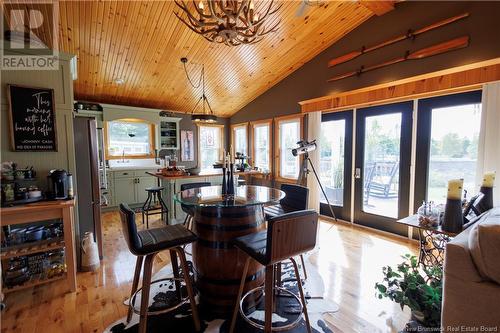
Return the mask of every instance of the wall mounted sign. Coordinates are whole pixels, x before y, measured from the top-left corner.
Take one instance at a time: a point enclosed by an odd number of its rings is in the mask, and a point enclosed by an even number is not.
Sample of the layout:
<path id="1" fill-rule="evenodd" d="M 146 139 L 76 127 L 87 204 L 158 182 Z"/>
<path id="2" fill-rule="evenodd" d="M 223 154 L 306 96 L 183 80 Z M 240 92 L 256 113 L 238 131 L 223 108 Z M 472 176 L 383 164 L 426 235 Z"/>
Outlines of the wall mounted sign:
<path id="1" fill-rule="evenodd" d="M 183 131 L 185 130 L 181 131 L 181 161 L 194 161 L 194 142 L 193 131 Z"/>
<path id="2" fill-rule="evenodd" d="M 47 88 L 38 88 L 12 85 L 8 85 L 9 118 L 11 135 L 11 147 L 13 151 L 57 151 L 57 139 L 54 100 L 54 93 L 53 89 Z"/>

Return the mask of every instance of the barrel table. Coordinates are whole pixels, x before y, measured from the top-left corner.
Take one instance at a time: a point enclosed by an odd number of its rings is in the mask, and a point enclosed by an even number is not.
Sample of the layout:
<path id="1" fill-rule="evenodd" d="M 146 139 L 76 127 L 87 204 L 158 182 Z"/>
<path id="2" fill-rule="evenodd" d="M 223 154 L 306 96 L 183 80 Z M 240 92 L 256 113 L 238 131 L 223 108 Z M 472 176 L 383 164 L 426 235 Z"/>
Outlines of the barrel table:
<path id="1" fill-rule="evenodd" d="M 193 207 L 195 212 L 193 230 L 199 239 L 193 243 L 192 255 L 195 274 L 195 283 L 200 295 L 200 305 L 205 309 L 215 314 L 224 315 L 230 314 L 234 307 L 235 302 L 246 256 L 230 244 L 230 240 L 241 236 L 265 230 L 265 215 L 263 209 L 265 205 L 278 203 L 286 194 L 276 189 L 260 186 L 240 186 L 236 188 L 234 195 L 223 195 L 221 186 L 211 186 L 186 190 L 176 194 L 175 200 L 183 204 Z M 245 292 L 264 283 L 264 267 L 252 260 L 246 280 Z"/>

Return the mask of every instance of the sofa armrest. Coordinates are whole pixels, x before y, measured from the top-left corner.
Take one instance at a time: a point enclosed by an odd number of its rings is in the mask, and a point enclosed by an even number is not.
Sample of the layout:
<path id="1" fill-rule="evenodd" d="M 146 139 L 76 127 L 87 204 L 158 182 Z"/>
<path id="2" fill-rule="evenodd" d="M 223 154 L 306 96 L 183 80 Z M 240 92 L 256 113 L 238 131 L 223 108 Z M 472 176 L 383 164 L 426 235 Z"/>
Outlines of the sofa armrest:
<path id="1" fill-rule="evenodd" d="M 445 256 L 445 260 L 443 268 L 443 276 L 445 280 L 447 276 L 453 276 L 453 277 L 463 281 L 475 282 L 479 282 L 483 281 L 482 277 L 479 274 L 471 256 L 468 243 L 470 228 L 469 228 L 458 235 L 446 245 Z"/>

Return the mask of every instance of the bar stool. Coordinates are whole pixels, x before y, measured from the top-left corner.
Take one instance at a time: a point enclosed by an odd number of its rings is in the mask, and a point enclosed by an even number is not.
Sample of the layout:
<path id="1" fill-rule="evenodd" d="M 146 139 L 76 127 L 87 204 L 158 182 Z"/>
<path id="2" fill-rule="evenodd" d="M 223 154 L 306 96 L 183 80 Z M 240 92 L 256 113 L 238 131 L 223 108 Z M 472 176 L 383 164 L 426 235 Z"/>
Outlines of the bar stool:
<path id="1" fill-rule="evenodd" d="M 127 318 L 127 324 L 131 320 L 133 312 L 140 314 L 139 333 L 145 333 L 147 329 L 147 316 L 171 311 L 188 302 L 189 302 L 191 307 L 195 329 L 200 331 L 200 322 L 194 296 L 194 293 L 186 259 L 182 246 L 191 243 L 196 240 L 196 236 L 181 225 L 168 225 L 163 227 L 137 231 L 135 220 L 135 213 L 130 209 L 128 205 L 122 203 L 120 206 L 120 213 L 122 230 L 129 249 L 131 253 L 137 256 L 136 264 L 131 293 Z M 152 283 L 155 283 L 164 280 L 174 280 L 178 293 L 180 302 L 174 306 L 160 311 L 148 312 L 150 287 Z M 154 258 L 158 252 L 169 249 L 171 259 L 174 278 L 170 278 L 153 281 L 151 281 Z M 135 310 L 134 303 L 137 293 L 142 289 L 140 310 Z M 181 284 L 182 279 L 185 283 L 188 296 L 182 299 Z M 138 284 L 143 262 L 144 260 L 143 280 L 141 289 L 138 289 Z M 183 278 L 180 277 L 177 256 L 178 255 L 183 273 Z"/>
<path id="2" fill-rule="evenodd" d="M 144 190 L 148 193 L 147 199 L 142 207 L 142 217 L 143 225 L 146 219 L 146 226 L 149 230 L 149 215 L 156 215 L 161 214 L 161 219 L 168 225 L 168 209 L 165 203 L 162 198 L 161 193 L 164 188 L 159 186 L 157 187 L 149 187 Z M 159 203 L 159 206 L 156 204 Z"/>
<path id="3" fill-rule="evenodd" d="M 280 189 L 287 195 L 281 200 L 279 204 L 270 206 L 264 207 L 264 212 L 266 216 L 266 220 L 290 212 L 298 211 L 307 209 L 309 189 L 305 187 L 300 185 L 288 184 L 282 184 Z M 300 255 L 301 262 L 304 276 L 304 279 L 307 280 L 307 273 L 304 259 L 303 255 Z"/>
<path id="4" fill-rule="evenodd" d="M 304 313 L 307 331 L 311 333 L 311 329 L 303 290 L 297 264 L 293 257 L 313 249 L 316 244 L 316 235 L 318 223 L 318 214 L 313 210 L 305 210 L 303 211 L 293 212 L 272 218 L 268 222 L 268 227 L 267 231 L 258 232 L 234 239 L 231 243 L 236 247 L 248 255 L 244 268 L 230 327 L 230 333 L 234 332 L 237 317 L 239 311 L 244 320 L 253 326 L 263 330 L 267 333 L 293 328 L 301 321 L 301 315 L 291 324 L 279 327 L 272 327 L 273 300 L 276 289 L 295 297 L 302 306 L 301 313 Z M 286 289 L 275 285 L 275 266 L 285 260 L 290 260 L 293 265 L 300 296 L 300 301 L 297 296 Z M 244 314 L 243 305 L 245 298 L 254 293 L 264 290 L 265 308 L 265 326 L 258 324 Z M 265 285 L 248 291 L 242 299 L 246 276 L 251 258 L 265 267 Z"/>
<path id="5" fill-rule="evenodd" d="M 186 216 L 183 224 L 187 229 L 192 230 L 192 226 L 194 214 L 194 208 L 190 206 L 183 204 L 181 204 L 181 208 L 186 214 Z M 193 183 L 181 184 L 180 189 L 182 191 L 197 188 L 212 186 L 210 182 L 196 182 L 198 183 Z"/>

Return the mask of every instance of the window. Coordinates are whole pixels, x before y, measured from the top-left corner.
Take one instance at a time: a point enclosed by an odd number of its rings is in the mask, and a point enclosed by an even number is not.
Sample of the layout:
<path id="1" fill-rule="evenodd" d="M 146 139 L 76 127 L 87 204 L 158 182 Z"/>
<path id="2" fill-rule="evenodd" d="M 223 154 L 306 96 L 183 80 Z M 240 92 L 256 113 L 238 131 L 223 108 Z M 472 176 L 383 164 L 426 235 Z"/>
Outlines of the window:
<path id="1" fill-rule="evenodd" d="M 332 120 L 321 122 L 320 172 L 319 176 L 326 193 L 331 204 L 337 206 L 343 206 L 344 182 L 345 133 L 346 123 L 346 119 Z M 326 203 L 325 196 L 321 193 L 321 202 Z"/>
<path id="2" fill-rule="evenodd" d="M 232 150 L 231 154 L 235 155 L 236 153 L 240 153 L 247 157 L 248 153 L 248 140 L 247 127 L 247 123 L 242 123 L 244 124 L 231 125 L 232 133 L 231 140 Z"/>
<path id="3" fill-rule="evenodd" d="M 199 137 L 199 163 L 201 170 L 212 169 L 214 164 L 222 159 L 224 143 L 223 145 L 223 125 L 199 125 Z"/>
<path id="4" fill-rule="evenodd" d="M 252 137 L 252 160 L 253 166 L 258 168 L 266 172 L 271 172 L 271 128 L 272 120 L 264 120 L 251 123 Z"/>
<path id="5" fill-rule="evenodd" d="M 277 139 L 276 141 L 278 145 L 277 154 L 277 166 L 278 168 L 277 179 L 297 179 L 299 175 L 300 164 L 300 160 L 298 156 L 293 156 L 292 149 L 297 147 L 297 142 L 301 140 L 303 132 L 302 127 L 302 115 L 295 115 L 291 116 L 276 118 L 277 130 Z"/>
<path id="6" fill-rule="evenodd" d="M 121 120 L 108 121 L 106 124 L 106 158 L 112 159 L 114 158 L 129 157 L 152 157 L 154 154 L 155 145 L 154 138 L 154 125 L 138 119 L 119 119 Z"/>
<path id="7" fill-rule="evenodd" d="M 433 108 L 431 112 L 431 141 L 430 150 L 427 200 L 439 203 L 446 203 L 447 183 L 449 179 L 458 178 L 464 178 L 464 190 L 469 193 L 468 197 L 474 195 L 475 189 L 476 171 L 481 114 L 481 103 L 475 104 L 459 105 L 440 108 Z"/>

